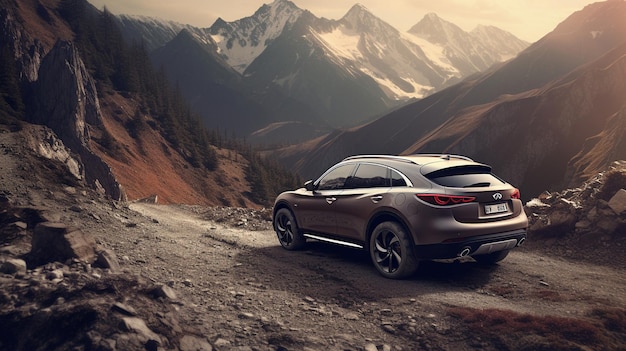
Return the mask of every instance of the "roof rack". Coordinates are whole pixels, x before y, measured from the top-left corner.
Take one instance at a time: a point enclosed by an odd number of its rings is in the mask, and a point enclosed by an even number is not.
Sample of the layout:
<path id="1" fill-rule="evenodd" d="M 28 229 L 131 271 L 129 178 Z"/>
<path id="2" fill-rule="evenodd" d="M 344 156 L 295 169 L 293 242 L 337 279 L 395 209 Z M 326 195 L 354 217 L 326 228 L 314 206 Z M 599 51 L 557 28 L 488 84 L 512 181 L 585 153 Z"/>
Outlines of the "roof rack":
<path id="1" fill-rule="evenodd" d="M 450 160 L 452 158 L 462 159 L 462 160 L 474 162 L 474 160 L 468 157 L 460 155 L 454 154 L 423 154 L 417 153 L 419 154 L 414 154 L 408 155 L 406 156 L 425 157 L 438 157 L 446 160 Z"/>
<path id="2" fill-rule="evenodd" d="M 343 161 L 364 158 L 370 158 L 391 159 L 405 162 L 416 163 L 407 157 L 436 157 L 447 160 L 450 160 L 451 158 L 460 159 L 467 161 L 474 162 L 471 158 L 465 156 L 453 154 L 422 154 L 418 153 L 414 154 L 400 156 L 390 155 L 383 155 L 379 154 L 375 155 L 358 155 L 347 157 Z"/>
<path id="3" fill-rule="evenodd" d="M 344 161 L 356 159 L 367 158 L 391 159 L 410 163 L 415 163 L 411 160 L 406 158 L 406 156 L 387 155 L 377 154 L 372 154 L 370 155 L 357 155 L 348 157 L 343 160 Z"/>

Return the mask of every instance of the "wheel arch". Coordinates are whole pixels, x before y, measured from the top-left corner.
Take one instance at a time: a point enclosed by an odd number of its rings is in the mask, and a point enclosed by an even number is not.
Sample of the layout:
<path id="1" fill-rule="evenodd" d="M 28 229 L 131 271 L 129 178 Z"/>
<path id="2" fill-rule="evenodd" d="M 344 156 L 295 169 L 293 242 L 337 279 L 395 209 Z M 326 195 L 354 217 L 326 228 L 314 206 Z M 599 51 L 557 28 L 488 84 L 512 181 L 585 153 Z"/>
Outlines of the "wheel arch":
<path id="1" fill-rule="evenodd" d="M 284 201 L 279 201 L 274 204 L 272 212 L 272 224 L 273 222 L 277 212 L 282 209 L 287 209 L 291 214 L 298 227 L 299 227 L 298 223 L 298 219 L 296 216 L 295 212 L 288 202 L 283 200 Z"/>
<path id="2" fill-rule="evenodd" d="M 409 239 L 412 245 L 416 245 L 413 238 L 413 233 L 407 223 L 400 214 L 393 211 L 387 209 L 378 212 L 373 215 L 368 222 L 365 232 L 365 247 L 369 252 L 369 245 L 372 234 L 377 225 L 384 222 L 388 221 L 392 221 L 397 223 L 402 226 L 408 235 Z"/>
<path id="3" fill-rule="evenodd" d="M 293 215 L 294 212 L 289 205 L 287 201 L 280 201 L 276 203 L 275 203 L 273 207 L 272 218 L 273 218 L 278 211 L 283 208 L 287 208 Z"/>

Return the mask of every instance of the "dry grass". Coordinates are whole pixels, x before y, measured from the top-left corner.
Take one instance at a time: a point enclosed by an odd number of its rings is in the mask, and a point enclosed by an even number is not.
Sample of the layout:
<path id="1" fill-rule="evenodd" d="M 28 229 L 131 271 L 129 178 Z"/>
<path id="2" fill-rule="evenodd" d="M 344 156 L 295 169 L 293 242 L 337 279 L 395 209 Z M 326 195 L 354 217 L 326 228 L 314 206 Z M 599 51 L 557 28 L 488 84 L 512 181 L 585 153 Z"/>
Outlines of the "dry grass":
<path id="1" fill-rule="evenodd" d="M 615 193 L 621 189 L 626 189 L 626 173 L 622 171 L 616 170 L 611 171 L 607 172 L 604 183 L 598 195 L 598 199 L 602 199 L 607 201 L 611 199 Z"/>
<path id="2" fill-rule="evenodd" d="M 626 350 L 626 310 L 617 308 L 601 308 L 595 309 L 590 313 L 589 318 L 571 318 L 555 316 L 539 316 L 498 309 L 488 309 L 482 310 L 458 307 L 449 310 L 449 315 L 463 322 L 472 334 L 483 339 L 491 340 L 494 344 L 505 345 L 507 349 L 530 349 L 575 350 L 585 349 L 604 350 Z M 523 344 L 532 340 L 533 345 Z"/>

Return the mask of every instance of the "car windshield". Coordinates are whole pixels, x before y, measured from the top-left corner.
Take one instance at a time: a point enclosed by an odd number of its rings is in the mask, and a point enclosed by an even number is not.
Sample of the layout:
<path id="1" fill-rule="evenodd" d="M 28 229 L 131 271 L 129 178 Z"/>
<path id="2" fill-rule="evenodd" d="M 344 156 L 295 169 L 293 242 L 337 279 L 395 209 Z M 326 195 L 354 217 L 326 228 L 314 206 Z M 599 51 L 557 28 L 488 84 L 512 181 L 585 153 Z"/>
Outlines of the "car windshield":
<path id="1" fill-rule="evenodd" d="M 493 174 L 487 171 L 484 167 L 463 166 L 461 167 L 455 167 L 439 170 L 426 175 L 428 179 L 437 184 L 442 186 L 459 188 L 480 187 L 487 187 L 500 184 L 505 184 L 505 182 Z"/>

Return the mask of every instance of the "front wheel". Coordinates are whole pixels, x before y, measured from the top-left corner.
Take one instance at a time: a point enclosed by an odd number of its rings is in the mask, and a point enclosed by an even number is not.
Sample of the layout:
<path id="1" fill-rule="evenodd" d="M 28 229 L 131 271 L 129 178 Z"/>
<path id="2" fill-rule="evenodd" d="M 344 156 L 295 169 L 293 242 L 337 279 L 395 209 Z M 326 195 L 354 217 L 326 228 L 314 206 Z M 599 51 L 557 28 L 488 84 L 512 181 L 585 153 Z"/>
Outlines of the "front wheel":
<path id="1" fill-rule="evenodd" d="M 504 250 L 500 251 L 494 252 L 488 254 L 476 255 L 472 256 L 476 261 L 482 264 L 488 264 L 488 265 L 497 263 L 497 262 L 501 261 L 506 257 L 508 256 L 509 252 L 509 250 Z"/>
<path id="2" fill-rule="evenodd" d="M 384 222 L 375 227 L 370 240 L 370 244 L 369 249 L 372 262 L 378 271 L 387 278 L 396 279 L 400 279 L 408 277 L 414 274 L 418 267 L 418 261 L 415 255 L 412 243 L 403 227 L 398 222 Z"/>
<path id="3" fill-rule="evenodd" d="M 298 250 L 304 247 L 306 243 L 306 238 L 300 233 L 295 220 L 291 212 L 287 208 L 282 208 L 276 212 L 273 222 L 273 225 L 279 241 L 282 247 L 288 250 Z"/>

